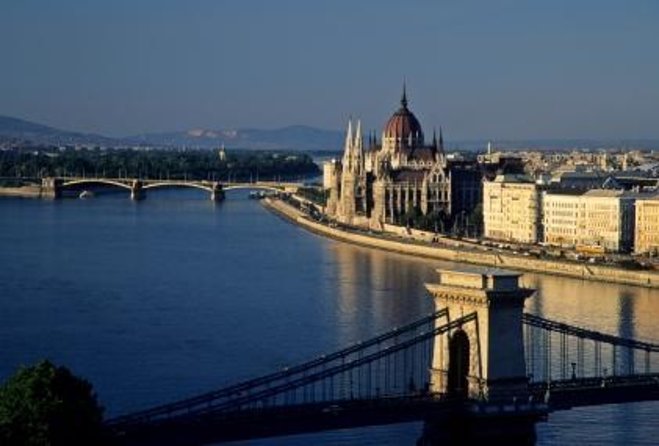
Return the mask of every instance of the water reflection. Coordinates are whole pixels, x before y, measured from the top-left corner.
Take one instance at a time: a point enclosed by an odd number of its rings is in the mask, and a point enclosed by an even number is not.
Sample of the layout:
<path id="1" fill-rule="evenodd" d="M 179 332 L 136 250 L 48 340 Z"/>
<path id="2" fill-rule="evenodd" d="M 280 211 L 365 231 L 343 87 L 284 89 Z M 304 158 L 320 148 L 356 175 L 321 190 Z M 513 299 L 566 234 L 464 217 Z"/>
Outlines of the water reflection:
<path id="1" fill-rule="evenodd" d="M 351 341 L 366 339 L 376 334 L 374 330 L 383 331 L 407 323 L 423 314 L 431 312 L 433 308 L 432 300 L 426 294 L 423 284 L 435 276 L 434 265 L 428 262 L 411 259 L 377 250 L 356 247 L 336 242 L 329 242 L 328 251 L 337 270 L 337 297 L 339 304 L 337 317 L 339 324 L 339 339 L 344 344 Z"/>

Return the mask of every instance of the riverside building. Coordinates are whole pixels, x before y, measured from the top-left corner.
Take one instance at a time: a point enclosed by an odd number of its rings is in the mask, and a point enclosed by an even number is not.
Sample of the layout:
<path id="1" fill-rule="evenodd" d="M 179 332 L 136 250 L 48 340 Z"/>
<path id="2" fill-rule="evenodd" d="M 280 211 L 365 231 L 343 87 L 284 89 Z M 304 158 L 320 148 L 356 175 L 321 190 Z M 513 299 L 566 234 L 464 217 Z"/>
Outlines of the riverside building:
<path id="1" fill-rule="evenodd" d="M 659 206 L 659 202 L 647 200 L 648 204 L 643 210 L 645 217 L 635 217 L 634 203 L 639 194 L 621 190 L 596 189 L 585 192 L 569 191 L 541 191 L 541 187 L 527 177 L 518 175 L 499 175 L 492 181 L 485 181 L 483 187 L 483 206 L 484 234 L 486 238 L 510 242 L 533 243 L 542 242 L 551 246 L 589 251 L 630 252 L 634 245 L 634 234 L 650 246 L 659 246 L 659 216 L 651 204 Z"/>
<path id="2" fill-rule="evenodd" d="M 634 203 L 637 195 L 620 190 L 609 190 L 597 189 L 580 194 L 568 193 L 544 192 L 542 201 L 544 242 L 550 245 L 568 248 L 600 248 L 604 251 L 617 252 L 630 252 L 634 244 L 635 223 L 634 212 Z"/>
<path id="3" fill-rule="evenodd" d="M 642 198 L 637 200 L 635 206 L 635 233 L 634 252 L 637 254 L 651 254 L 655 255 L 659 254 L 659 196 L 656 195 L 652 197 Z"/>
<path id="4" fill-rule="evenodd" d="M 535 243 L 539 242 L 540 226 L 539 216 L 540 205 L 539 192 L 536 184 L 528 176 L 510 174 L 508 175 L 497 175 L 493 181 L 483 181 L 483 206 L 484 236 L 491 239 L 524 243 Z"/>
<path id="5" fill-rule="evenodd" d="M 445 153 L 441 128 L 438 137 L 434 132 L 430 143 L 426 142 L 424 133 L 418 120 L 409 108 L 407 95 L 404 88 L 400 106 L 386 123 L 379 141 L 375 134 L 370 134 L 365 145 L 360 122 L 353 128 L 352 120 L 348 124 L 342 161 L 327 162 L 324 166 L 324 186 L 330 191 L 325 212 L 337 220 L 347 224 L 382 230 L 385 224 L 406 224 L 406 216 L 412 214 L 426 216 L 444 220 L 472 212 L 481 199 L 481 172 L 477 163 L 461 160 L 450 160 Z"/>
<path id="6" fill-rule="evenodd" d="M 544 239 L 544 243 L 554 246 L 569 248 L 573 248 L 578 244 L 579 236 L 579 226 L 583 220 L 581 217 L 582 207 L 581 192 L 577 193 L 551 193 L 543 192 L 542 197 L 542 219 Z"/>

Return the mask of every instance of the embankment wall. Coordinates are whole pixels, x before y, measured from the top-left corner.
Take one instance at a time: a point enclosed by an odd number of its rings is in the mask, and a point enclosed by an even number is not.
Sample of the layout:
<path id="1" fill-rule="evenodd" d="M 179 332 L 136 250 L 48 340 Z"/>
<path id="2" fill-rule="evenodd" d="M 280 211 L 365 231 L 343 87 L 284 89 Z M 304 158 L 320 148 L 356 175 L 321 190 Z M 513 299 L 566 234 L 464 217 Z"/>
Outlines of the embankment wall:
<path id="1" fill-rule="evenodd" d="M 406 254 L 442 260 L 545 274 L 550 274 L 582 279 L 625 284 L 659 289 L 659 274 L 652 271 L 636 271 L 606 266 L 535 258 L 505 253 L 472 250 L 456 247 L 435 246 L 409 241 L 402 241 L 380 236 L 348 231 L 313 221 L 292 206 L 277 199 L 265 199 L 264 204 L 277 213 L 312 232 L 349 243 Z"/>

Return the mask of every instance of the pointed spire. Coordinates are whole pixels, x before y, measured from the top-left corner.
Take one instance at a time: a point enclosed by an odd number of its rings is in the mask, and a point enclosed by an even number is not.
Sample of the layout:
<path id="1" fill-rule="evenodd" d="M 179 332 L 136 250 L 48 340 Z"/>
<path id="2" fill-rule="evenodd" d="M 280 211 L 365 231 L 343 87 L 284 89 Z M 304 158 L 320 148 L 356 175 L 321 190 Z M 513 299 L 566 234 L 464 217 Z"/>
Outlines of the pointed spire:
<path id="1" fill-rule="evenodd" d="M 352 147 L 353 136 L 352 127 L 352 119 L 350 116 L 348 123 L 345 146 L 346 152 L 351 147 Z"/>
<path id="2" fill-rule="evenodd" d="M 434 127 L 433 129 L 432 144 L 433 148 L 437 149 L 437 144 L 436 131 Z"/>
<path id="3" fill-rule="evenodd" d="M 406 91 L 406 83 L 404 79 L 403 84 L 403 88 L 401 100 L 401 105 L 403 108 L 407 108 L 408 103 Z"/>
<path id="4" fill-rule="evenodd" d="M 357 120 L 357 125 L 356 132 L 354 136 L 354 145 L 357 150 L 360 151 L 362 150 L 362 141 L 361 124 L 361 120 Z"/>

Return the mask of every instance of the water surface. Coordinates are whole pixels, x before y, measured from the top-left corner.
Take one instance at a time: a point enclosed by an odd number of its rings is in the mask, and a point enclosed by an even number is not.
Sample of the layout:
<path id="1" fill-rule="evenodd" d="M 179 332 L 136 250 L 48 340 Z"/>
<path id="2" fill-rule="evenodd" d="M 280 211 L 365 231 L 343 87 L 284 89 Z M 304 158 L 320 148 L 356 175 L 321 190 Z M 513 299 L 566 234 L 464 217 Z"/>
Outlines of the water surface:
<path id="1" fill-rule="evenodd" d="M 455 265 L 352 246 L 313 235 L 269 213 L 243 191 L 230 192 L 225 203 L 211 203 L 203 192 L 191 191 L 152 191 L 144 202 L 134 203 L 122 194 L 79 200 L 48 201 L 0 199 L 0 379 L 4 379 L 21 364 L 29 364 L 46 357 L 63 364 L 92 381 L 110 416 L 214 389 L 231 382 L 267 372 L 367 338 L 431 312 L 433 305 L 422 284 L 436 279 L 435 268 Z M 529 312 L 606 332 L 658 342 L 659 290 L 526 274 L 524 284 L 540 289 L 538 295 L 526 303 Z M 613 445 L 650 445 L 659 437 L 659 403 L 645 403 L 575 410 L 551 415 L 551 422 L 538 425 L 539 445 L 586 444 Z M 417 424 L 352 430 L 261 441 L 257 444 L 344 444 L 413 445 L 421 427 Z"/>

